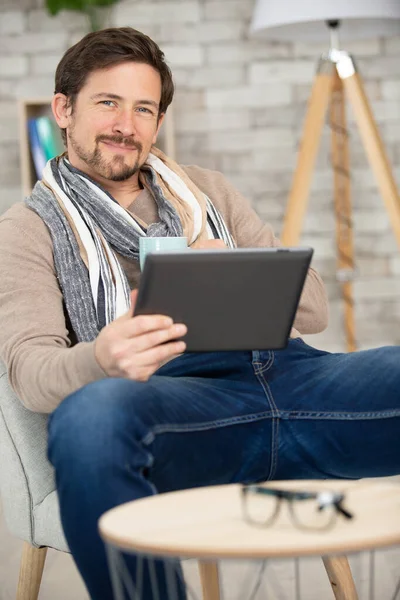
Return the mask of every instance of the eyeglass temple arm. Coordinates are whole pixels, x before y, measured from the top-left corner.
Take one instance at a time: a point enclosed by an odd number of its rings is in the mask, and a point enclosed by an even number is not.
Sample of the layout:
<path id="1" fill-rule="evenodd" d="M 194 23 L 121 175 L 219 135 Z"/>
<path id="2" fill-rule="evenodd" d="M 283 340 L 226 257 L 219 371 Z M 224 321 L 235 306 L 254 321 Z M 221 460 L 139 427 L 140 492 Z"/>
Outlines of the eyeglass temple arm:
<path id="1" fill-rule="evenodd" d="M 249 491 L 257 493 L 264 495 L 274 496 L 280 498 L 284 498 L 290 500 L 297 500 L 316 499 L 318 496 L 318 494 L 313 492 L 297 491 L 265 487 L 252 484 L 250 485 L 243 485 L 242 492 L 245 493 Z"/>
<path id="2" fill-rule="evenodd" d="M 353 517 L 353 514 L 351 513 L 346 509 L 342 506 L 342 500 L 340 500 L 334 503 L 334 504 L 337 511 L 342 514 L 345 518 L 350 519 L 354 518 Z"/>

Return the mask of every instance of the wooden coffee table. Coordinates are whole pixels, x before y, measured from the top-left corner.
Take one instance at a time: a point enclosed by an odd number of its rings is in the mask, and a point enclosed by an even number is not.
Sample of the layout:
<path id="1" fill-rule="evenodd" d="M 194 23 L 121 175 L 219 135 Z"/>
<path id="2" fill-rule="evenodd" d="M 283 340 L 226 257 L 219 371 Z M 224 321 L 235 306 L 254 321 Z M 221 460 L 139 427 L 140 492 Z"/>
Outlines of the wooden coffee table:
<path id="1" fill-rule="evenodd" d="M 392 546 L 400 543 L 400 484 L 391 482 L 365 479 L 358 481 L 337 480 L 269 482 L 266 487 L 315 491 L 330 489 L 344 492 L 346 497 L 344 504 L 355 517 L 349 521 L 339 517 L 333 527 L 327 531 L 302 530 L 294 526 L 289 516 L 288 507 L 284 504 L 277 520 L 268 528 L 249 525 L 243 517 L 240 485 L 227 485 L 193 489 L 157 495 L 127 503 L 110 510 L 101 517 L 99 524 L 100 532 L 108 548 L 116 598 L 123 597 L 118 595 L 122 587 L 118 583 L 116 555 L 119 551 L 128 551 L 143 557 L 164 558 L 194 558 L 199 560 L 203 587 L 203 599 L 208 600 L 220 600 L 217 561 L 221 559 L 266 559 L 317 555 L 322 556 L 336 599 L 357 600 L 357 594 L 345 554 Z"/>

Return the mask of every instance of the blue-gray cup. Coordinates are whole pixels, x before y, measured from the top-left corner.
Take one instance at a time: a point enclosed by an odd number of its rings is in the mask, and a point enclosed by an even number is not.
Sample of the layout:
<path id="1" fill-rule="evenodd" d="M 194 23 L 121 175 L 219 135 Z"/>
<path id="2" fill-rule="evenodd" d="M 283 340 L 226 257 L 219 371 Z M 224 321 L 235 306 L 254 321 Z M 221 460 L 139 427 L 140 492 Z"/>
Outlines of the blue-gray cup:
<path id="1" fill-rule="evenodd" d="M 145 259 L 148 253 L 159 252 L 166 252 L 180 250 L 186 250 L 188 246 L 186 237 L 140 237 L 139 242 L 139 248 L 140 268 L 143 270 Z"/>

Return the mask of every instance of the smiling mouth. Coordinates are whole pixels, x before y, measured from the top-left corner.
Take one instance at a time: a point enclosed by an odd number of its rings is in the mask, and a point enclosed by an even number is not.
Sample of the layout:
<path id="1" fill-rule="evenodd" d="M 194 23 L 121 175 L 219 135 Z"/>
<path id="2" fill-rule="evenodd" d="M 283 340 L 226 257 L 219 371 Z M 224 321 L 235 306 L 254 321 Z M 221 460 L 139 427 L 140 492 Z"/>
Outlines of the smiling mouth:
<path id="1" fill-rule="evenodd" d="M 137 147 L 135 146 L 128 146 L 124 144 L 119 144 L 111 141 L 103 140 L 102 139 L 102 143 L 114 149 L 127 152 L 136 151 L 137 151 Z"/>

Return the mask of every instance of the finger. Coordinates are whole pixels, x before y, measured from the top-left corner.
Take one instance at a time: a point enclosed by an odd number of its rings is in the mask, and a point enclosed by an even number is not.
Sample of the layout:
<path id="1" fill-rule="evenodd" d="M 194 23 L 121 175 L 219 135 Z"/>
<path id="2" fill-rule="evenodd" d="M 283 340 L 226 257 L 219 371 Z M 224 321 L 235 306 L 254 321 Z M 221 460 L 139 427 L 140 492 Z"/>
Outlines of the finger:
<path id="1" fill-rule="evenodd" d="M 156 314 L 154 315 L 146 315 L 134 316 L 127 319 L 120 318 L 114 322 L 114 333 L 121 337 L 121 338 L 128 339 L 157 330 L 167 329 L 173 325 L 173 319 L 165 315 L 160 315 Z"/>
<path id="2" fill-rule="evenodd" d="M 213 240 L 208 240 L 196 242 L 190 247 L 193 249 L 197 249 L 204 250 L 211 249 L 209 250 L 215 249 L 219 249 L 219 248 L 223 249 L 227 248 L 227 247 L 224 241 L 220 239 L 211 239 Z"/>
<path id="3" fill-rule="evenodd" d="M 212 245 L 215 247 L 226 248 L 226 245 L 224 241 L 220 239 L 215 239 L 217 240 L 214 240 Z"/>
<path id="4" fill-rule="evenodd" d="M 129 323 L 128 330 L 131 335 L 131 337 L 135 336 L 139 336 L 154 331 L 168 329 L 173 325 L 173 319 L 165 315 L 139 315 L 141 316 L 133 317 Z"/>
<path id="5" fill-rule="evenodd" d="M 161 345 L 171 340 L 184 336 L 187 332 L 187 327 L 183 324 L 173 324 L 171 327 L 152 331 L 132 338 L 130 344 L 130 349 L 135 352 L 143 352 L 147 350 Z"/>
<path id="6" fill-rule="evenodd" d="M 171 358 L 175 355 L 183 353 L 187 347 L 184 341 L 173 341 L 150 349 L 135 355 L 136 365 L 140 362 L 140 366 L 146 367 L 154 366 L 156 370 L 162 362 Z"/>

